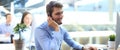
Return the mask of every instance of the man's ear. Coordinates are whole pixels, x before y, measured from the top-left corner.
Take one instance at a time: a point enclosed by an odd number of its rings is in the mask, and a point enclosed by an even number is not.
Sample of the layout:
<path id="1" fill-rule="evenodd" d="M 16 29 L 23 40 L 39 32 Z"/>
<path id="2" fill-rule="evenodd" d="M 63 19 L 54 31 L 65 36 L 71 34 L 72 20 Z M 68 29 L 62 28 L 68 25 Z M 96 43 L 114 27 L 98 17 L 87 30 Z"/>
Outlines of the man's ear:
<path id="1" fill-rule="evenodd" d="M 48 16 L 52 17 L 52 14 L 50 13 L 48 13 Z"/>

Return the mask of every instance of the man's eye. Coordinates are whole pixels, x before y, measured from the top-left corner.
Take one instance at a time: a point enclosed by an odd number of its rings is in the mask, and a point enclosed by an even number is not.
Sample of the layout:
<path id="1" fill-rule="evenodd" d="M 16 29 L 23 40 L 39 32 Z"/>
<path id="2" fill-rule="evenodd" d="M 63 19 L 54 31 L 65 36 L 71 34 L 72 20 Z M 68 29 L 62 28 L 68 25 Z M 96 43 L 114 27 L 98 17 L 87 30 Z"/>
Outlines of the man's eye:
<path id="1" fill-rule="evenodd" d="M 56 15 L 60 15 L 64 13 L 63 12 L 60 12 L 56 13 Z"/>
<path id="2" fill-rule="evenodd" d="M 56 13 L 56 15 L 60 15 L 62 13 Z"/>

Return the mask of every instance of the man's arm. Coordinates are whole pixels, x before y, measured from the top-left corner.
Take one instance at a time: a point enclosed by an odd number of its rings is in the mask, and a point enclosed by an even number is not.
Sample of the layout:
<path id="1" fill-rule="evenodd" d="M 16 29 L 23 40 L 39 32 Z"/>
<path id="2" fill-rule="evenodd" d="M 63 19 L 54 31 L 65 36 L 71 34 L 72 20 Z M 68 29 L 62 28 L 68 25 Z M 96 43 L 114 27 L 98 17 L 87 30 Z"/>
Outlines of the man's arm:
<path id="1" fill-rule="evenodd" d="M 70 46 L 77 50 L 82 50 L 82 48 L 83 46 L 76 42 L 71 38 L 67 32 L 65 32 L 64 37 L 64 41 Z"/>
<path id="2" fill-rule="evenodd" d="M 2 29 L 0 24 L 0 34 L 2 34 Z"/>
<path id="3" fill-rule="evenodd" d="M 98 49 L 94 46 L 85 46 L 81 45 L 73 40 L 69 35 L 67 32 L 64 34 L 64 41 L 68 43 L 67 44 L 71 46 L 71 48 L 72 46 L 74 50 L 96 50 Z"/>
<path id="4" fill-rule="evenodd" d="M 50 43 L 50 40 L 47 34 L 47 32 L 41 29 L 36 29 L 35 32 L 35 39 L 36 49 L 38 50 L 42 50 L 40 49 L 45 50 L 50 50 L 50 45 L 49 47 Z"/>

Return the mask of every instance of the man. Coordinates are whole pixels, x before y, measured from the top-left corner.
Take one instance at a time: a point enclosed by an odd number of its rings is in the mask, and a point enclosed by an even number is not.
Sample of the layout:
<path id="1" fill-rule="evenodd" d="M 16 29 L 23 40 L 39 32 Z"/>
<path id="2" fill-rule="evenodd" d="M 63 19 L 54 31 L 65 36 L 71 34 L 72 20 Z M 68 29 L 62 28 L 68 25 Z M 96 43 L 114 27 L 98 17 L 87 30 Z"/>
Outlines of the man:
<path id="1" fill-rule="evenodd" d="M 4 41 L 0 41 L 0 43 L 11 43 L 11 38 L 10 37 L 12 34 L 13 28 L 11 24 L 11 22 L 12 18 L 10 13 L 6 14 L 6 22 L 1 24 L 0 27 L 0 33 L 1 37 L 0 38 L 2 37 L 3 38 L 8 38 L 8 40 L 6 41 L 2 40 Z M 9 38 L 10 38 L 10 39 L 9 40 Z"/>
<path id="2" fill-rule="evenodd" d="M 92 47 L 91 46 L 87 48 L 83 46 L 82 46 L 77 43 L 71 38 L 66 30 L 61 26 L 58 26 L 62 24 L 63 12 L 62 7 L 64 6 L 62 4 L 57 2 L 58 1 L 51 1 L 46 7 L 46 13 L 47 11 L 48 18 L 47 22 L 44 22 L 43 24 L 36 28 L 35 33 L 35 38 L 36 50 L 62 50 L 60 49 L 61 47 L 62 41 L 64 40 L 68 45 L 72 47 L 76 50 L 84 50 L 88 49 L 93 50 L 98 50 L 96 48 Z"/>

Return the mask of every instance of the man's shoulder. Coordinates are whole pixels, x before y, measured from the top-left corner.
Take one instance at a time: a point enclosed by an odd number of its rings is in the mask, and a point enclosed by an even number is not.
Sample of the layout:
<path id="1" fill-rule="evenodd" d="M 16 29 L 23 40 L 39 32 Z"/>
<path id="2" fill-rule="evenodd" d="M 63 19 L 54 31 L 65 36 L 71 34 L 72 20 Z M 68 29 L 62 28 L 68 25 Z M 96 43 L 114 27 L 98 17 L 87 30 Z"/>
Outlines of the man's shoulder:
<path id="1" fill-rule="evenodd" d="M 45 22 L 41 24 L 37 27 L 35 28 L 38 29 L 43 29 L 47 27 L 47 22 Z"/>
<path id="2" fill-rule="evenodd" d="M 40 24 L 38 27 L 35 28 L 35 33 L 39 33 L 38 32 L 42 34 L 41 32 L 45 32 L 48 31 L 47 26 L 45 23 Z"/>
<path id="3" fill-rule="evenodd" d="M 5 25 L 5 23 L 1 23 L 0 26 L 0 27 Z"/>

